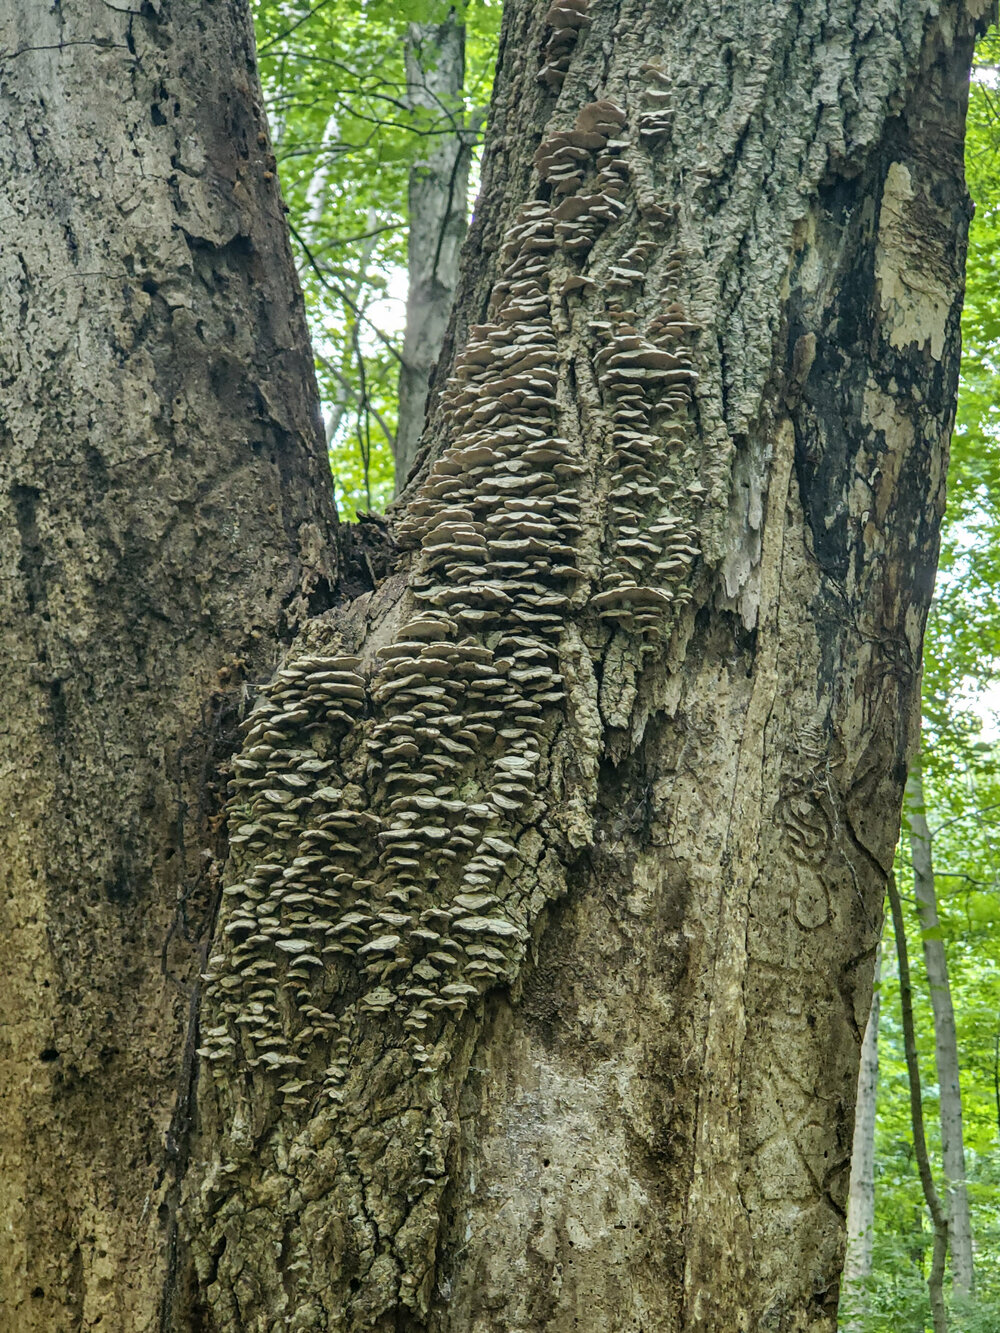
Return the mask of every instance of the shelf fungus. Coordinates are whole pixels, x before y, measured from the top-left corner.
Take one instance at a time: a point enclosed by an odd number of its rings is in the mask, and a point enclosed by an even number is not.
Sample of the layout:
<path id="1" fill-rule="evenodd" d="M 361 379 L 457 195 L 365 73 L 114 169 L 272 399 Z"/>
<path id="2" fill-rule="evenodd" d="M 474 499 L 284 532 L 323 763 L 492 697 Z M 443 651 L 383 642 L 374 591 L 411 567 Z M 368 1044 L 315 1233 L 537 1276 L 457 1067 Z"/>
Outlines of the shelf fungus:
<path id="1" fill-rule="evenodd" d="M 544 43 L 541 66 L 538 77 L 551 91 L 558 92 L 564 81 L 581 31 L 589 27 L 591 23 L 588 13 L 589 0 L 555 0 L 546 13 L 544 22 L 549 32 Z"/>
<path id="2" fill-rule="evenodd" d="M 710 492 L 689 466 L 697 388 L 696 326 L 686 316 L 674 205 L 636 199 L 632 164 L 643 150 L 642 118 L 668 110 L 645 99 L 634 136 L 626 109 L 605 98 L 579 108 L 570 127 L 546 133 L 535 156 L 536 196 L 518 210 L 497 251 L 498 275 L 481 323 L 472 326 L 439 398 L 446 442 L 394 526 L 408 564 L 406 592 L 378 646 L 357 656 L 332 625 L 316 623 L 261 692 L 247 720 L 230 787 L 230 858 L 215 948 L 206 970 L 201 1053 L 222 1097 L 249 1097 L 255 1126 L 295 1125 L 294 1133 L 336 1135 L 340 1160 L 351 1162 L 377 1093 L 358 1080 L 356 1052 L 382 1051 L 379 1098 L 421 1070 L 420 1114 L 439 1152 L 441 1072 L 455 1056 L 457 1026 L 489 990 L 516 982 L 546 905 L 565 891 L 564 866 L 594 839 L 588 798 L 561 799 L 568 787 L 587 794 L 596 788 L 601 722 L 625 726 L 627 688 L 607 708 L 596 682 L 611 659 L 620 680 L 668 638 L 688 600 L 700 552 L 699 516 Z M 548 11 L 543 76 L 558 83 L 589 20 L 585 0 L 557 0 Z"/>

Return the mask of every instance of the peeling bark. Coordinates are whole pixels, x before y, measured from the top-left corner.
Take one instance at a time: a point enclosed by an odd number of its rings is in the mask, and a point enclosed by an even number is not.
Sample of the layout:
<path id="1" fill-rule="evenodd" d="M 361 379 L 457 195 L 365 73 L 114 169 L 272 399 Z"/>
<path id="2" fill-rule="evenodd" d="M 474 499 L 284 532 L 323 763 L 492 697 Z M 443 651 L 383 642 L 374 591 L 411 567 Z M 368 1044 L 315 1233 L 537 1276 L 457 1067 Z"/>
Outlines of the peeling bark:
<path id="1" fill-rule="evenodd" d="M 911 767 L 906 786 L 906 815 L 914 875 L 914 887 L 934 1022 L 936 1064 L 945 1194 L 953 1289 L 970 1296 L 974 1282 L 972 1234 L 965 1169 L 962 1103 L 956 1027 L 946 957 L 937 908 L 931 833 L 927 825 L 921 767 L 918 755 Z"/>
<path id="2" fill-rule="evenodd" d="M 193 1046 L 185 1051 L 191 995 L 218 890 L 225 838 L 218 831 L 225 786 L 215 768 L 233 747 L 244 679 L 265 679 L 299 623 L 329 604 L 336 575 L 334 515 L 305 328 L 259 99 L 249 21 L 240 3 L 116 6 L 10 0 L 0 13 L 0 643 L 0 976 L 0 1329 L 46 1333 L 154 1329 L 169 1265 L 172 1205 L 183 1158 Z"/>
<path id="3" fill-rule="evenodd" d="M 397 494 L 403 487 L 416 455 L 423 427 L 431 374 L 440 354 L 458 283 L 460 250 L 466 233 L 471 150 L 464 131 L 465 27 L 453 9 L 444 23 L 409 23 L 406 44 L 407 98 L 411 108 L 425 110 L 437 128 L 428 138 L 428 150 L 410 171 L 408 202 L 408 290 L 402 362 L 400 371 L 398 421 L 394 449 Z"/>

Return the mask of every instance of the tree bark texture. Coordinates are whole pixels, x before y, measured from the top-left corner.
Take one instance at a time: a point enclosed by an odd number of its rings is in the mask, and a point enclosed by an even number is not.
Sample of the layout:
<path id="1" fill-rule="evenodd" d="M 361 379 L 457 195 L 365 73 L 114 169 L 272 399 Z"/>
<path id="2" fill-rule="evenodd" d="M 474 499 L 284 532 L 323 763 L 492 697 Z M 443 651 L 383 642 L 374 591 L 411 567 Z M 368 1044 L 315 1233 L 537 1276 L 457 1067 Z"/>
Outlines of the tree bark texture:
<path id="1" fill-rule="evenodd" d="M 251 713 L 230 799 L 231 857 L 201 1014 L 198 1109 L 181 1215 L 186 1262 L 171 1301 L 174 1328 L 549 1333 L 601 1328 L 657 1333 L 835 1329 L 859 1053 L 915 718 L 922 630 L 932 582 L 956 378 L 966 202 L 961 137 L 975 13 L 966 3 L 618 0 L 509 0 L 478 210 L 422 450 L 395 517 L 396 571 L 375 591 L 310 625 Z"/>
<path id="2" fill-rule="evenodd" d="M 871 1275 L 875 1216 L 875 1138 L 878 1079 L 878 1040 L 879 1036 L 881 944 L 876 954 L 872 1003 L 862 1044 L 852 1148 L 846 1224 L 847 1240 L 843 1278 L 844 1298 L 856 1307 L 863 1297 L 864 1280 Z M 841 1327 L 847 1333 L 853 1333 L 864 1326 L 860 1318 L 849 1308 L 847 1322 L 841 1316 Z"/>
<path id="3" fill-rule="evenodd" d="M 910 769 L 906 790 L 906 812 L 914 877 L 914 887 L 933 1015 L 945 1199 L 951 1257 L 952 1284 L 956 1292 L 971 1295 L 974 1282 L 972 1232 L 966 1181 L 962 1107 L 957 1036 L 944 944 L 938 915 L 931 834 L 927 824 L 921 766 L 918 755 Z"/>
<path id="4" fill-rule="evenodd" d="M 410 171 L 408 198 L 408 295 L 399 388 L 398 422 L 394 449 L 397 492 L 402 489 L 415 458 L 422 433 L 430 379 L 441 350 L 458 283 L 460 251 L 466 234 L 471 147 L 464 132 L 465 26 L 453 9 L 444 23 L 410 23 L 408 27 L 405 50 L 408 104 L 428 115 L 427 149 Z"/>
<path id="5" fill-rule="evenodd" d="M 221 870 L 219 755 L 229 753 L 244 680 L 270 676 L 280 645 L 304 618 L 328 605 L 336 573 L 333 511 L 305 328 L 260 104 L 249 23 L 243 4 L 182 1 L 142 6 L 9 0 L 0 9 L 0 801 L 0 1325 L 7 1333 L 153 1329 L 167 1272 L 174 1186 L 183 1162 L 183 1131 L 192 1060 L 184 1054 L 191 998 Z"/>
<path id="6" fill-rule="evenodd" d="M 921 1081 L 913 1012 L 912 989 L 904 918 L 895 879 L 891 874 L 887 888 L 891 909 L 899 970 L 901 1011 L 904 1035 L 904 1046 L 909 1088 L 914 1150 L 922 1189 L 932 1225 L 933 1236 L 932 1261 L 928 1276 L 928 1287 L 934 1333 L 948 1333 L 948 1320 L 944 1294 L 944 1278 L 949 1236 L 947 1216 L 934 1182 L 925 1134 Z"/>

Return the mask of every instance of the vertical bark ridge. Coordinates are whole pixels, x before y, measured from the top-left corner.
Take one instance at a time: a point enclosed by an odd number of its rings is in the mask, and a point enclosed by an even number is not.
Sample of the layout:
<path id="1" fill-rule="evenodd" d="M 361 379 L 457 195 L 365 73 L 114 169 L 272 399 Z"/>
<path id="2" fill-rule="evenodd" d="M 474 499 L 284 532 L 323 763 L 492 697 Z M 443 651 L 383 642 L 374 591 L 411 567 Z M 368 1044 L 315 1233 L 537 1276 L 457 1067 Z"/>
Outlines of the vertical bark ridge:
<path id="1" fill-rule="evenodd" d="M 398 575 L 349 610 L 311 624 L 254 712 L 233 790 L 227 895 L 207 980 L 196 1158 L 185 1203 L 191 1286 L 179 1308 L 214 1329 L 418 1327 L 451 1333 L 496 1329 L 832 1330 L 835 1324 L 858 1050 L 908 754 L 954 394 L 964 222 L 960 140 L 973 19 L 964 7 L 881 3 L 867 16 L 848 6 L 600 3 L 508 6 L 491 127 L 481 202 L 423 455 L 397 510 L 395 533 L 406 550 Z"/>

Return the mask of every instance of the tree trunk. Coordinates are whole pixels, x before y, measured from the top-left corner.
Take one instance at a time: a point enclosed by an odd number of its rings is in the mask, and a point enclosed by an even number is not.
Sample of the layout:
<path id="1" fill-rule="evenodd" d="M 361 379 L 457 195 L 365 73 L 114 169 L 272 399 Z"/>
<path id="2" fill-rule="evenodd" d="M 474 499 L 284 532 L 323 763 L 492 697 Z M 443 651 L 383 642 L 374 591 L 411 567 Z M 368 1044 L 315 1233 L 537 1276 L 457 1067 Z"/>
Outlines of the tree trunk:
<path id="1" fill-rule="evenodd" d="M 844 1299 L 857 1305 L 863 1297 L 864 1283 L 871 1273 L 875 1214 L 875 1135 L 878 1080 L 878 1046 L 880 1007 L 881 946 L 878 947 L 875 964 L 872 1004 L 862 1043 L 853 1139 L 847 1213 L 847 1245 L 843 1275 Z M 846 1333 L 853 1333 L 864 1326 L 860 1316 L 852 1311 L 849 1320 L 840 1324 Z"/>
<path id="2" fill-rule="evenodd" d="M 887 888 L 891 908 L 900 979 L 900 994 L 905 1054 L 909 1088 L 914 1149 L 922 1189 L 932 1223 L 933 1233 L 932 1265 L 928 1278 L 928 1287 L 934 1333 L 948 1333 L 948 1321 L 944 1297 L 944 1276 L 948 1245 L 948 1222 L 933 1180 L 925 1134 L 920 1073 L 913 1014 L 912 993 L 905 928 L 901 904 L 894 877 L 890 876 Z"/>
<path id="3" fill-rule="evenodd" d="M 964 222 L 961 135 L 972 30 L 967 8 L 880 4 L 877 23 L 842 5 L 556 5 L 508 4 L 483 189 L 423 451 L 395 519 L 397 570 L 373 595 L 310 627 L 253 714 L 232 796 L 233 855 L 205 993 L 198 1123 L 183 1211 L 189 1266 L 175 1302 L 176 1327 L 429 1329 L 832 1330 L 835 1324 L 859 1047 L 914 722 L 922 623 L 930 590 L 955 381 Z"/>
<path id="4" fill-rule="evenodd" d="M 394 448 L 397 494 L 402 488 L 414 462 L 424 424 L 430 377 L 441 350 L 458 282 L 460 249 L 466 233 L 471 151 L 464 135 L 465 26 L 453 9 L 444 23 L 409 23 L 405 51 L 408 102 L 411 108 L 428 114 L 426 150 L 409 172 L 408 291 L 402 361 L 400 370 L 398 422 Z"/>
<path id="5" fill-rule="evenodd" d="M 215 766 L 230 750 L 244 680 L 265 678 L 297 623 L 329 604 L 335 573 L 334 516 L 305 328 L 257 89 L 251 33 L 243 4 L 186 1 L 142 7 L 11 0 L 0 15 L 0 503 L 0 709 L 0 977 L 0 1328 L 13 1332 L 153 1329 L 167 1269 L 174 1180 L 182 1168 L 192 1049 L 185 1050 L 191 991 L 214 908 L 224 843 L 218 821 L 225 790 Z"/>
<path id="6" fill-rule="evenodd" d="M 911 766 L 906 789 L 906 806 L 917 906 L 934 1021 L 936 1066 L 938 1081 L 943 1164 L 953 1287 L 958 1294 L 971 1295 L 974 1278 L 971 1221 L 966 1183 L 962 1107 L 956 1028 L 944 946 L 937 908 L 931 835 L 927 823 L 919 755 Z"/>
<path id="7" fill-rule="evenodd" d="M 508 4 L 483 189 L 421 457 L 393 527 L 401 548 L 380 587 L 312 620 L 256 703 L 233 774 L 225 887 L 201 997 L 194 1124 L 182 1095 L 164 1146 L 172 1079 L 187 1087 L 183 1016 L 157 972 L 181 859 L 210 845 L 192 832 L 201 770 L 181 767 L 217 665 L 258 629 L 263 659 L 331 515 L 298 484 L 322 452 L 278 210 L 253 111 L 254 82 L 242 16 L 226 3 L 67 16 L 21 0 L 3 85 L 9 144 L 52 164 L 45 198 L 34 161 L 4 171 L 6 206 L 25 210 L 30 169 L 45 262 L 4 284 L 7 411 L 25 416 L 22 487 L 48 465 L 62 511 L 15 494 L 22 543 L 6 556 L 17 597 L 5 793 L 32 773 L 9 844 L 4 955 L 15 1057 L 2 1182 L 5 1296 L 22 1328 L 153 1328 L 153 1288 L 164 1278 L 163 1327 L 181 1330 L 426 1330 L 430 1333 L 645 1328 L 648 1333 L 833 1333 L 858 1057 L 914 722 L 922 628 L 931 585 L 956 376 L 963 239 L 962 129 L 973 16 L 965 2 L 808 0 Z M 100 276 L 88 324 L 61 260 L 67 180 L 80 185 L 74 255 Z M 41 595 L 66 644 L 59 688 L 33 683 Z M 103 494 L 73 452 L 92 438 L 109 452 Z M 173 1179 L 183 1175 L 177 1267 L 171 1261 Z M 183 853 L 170 819 L 189 811 Z"/>

